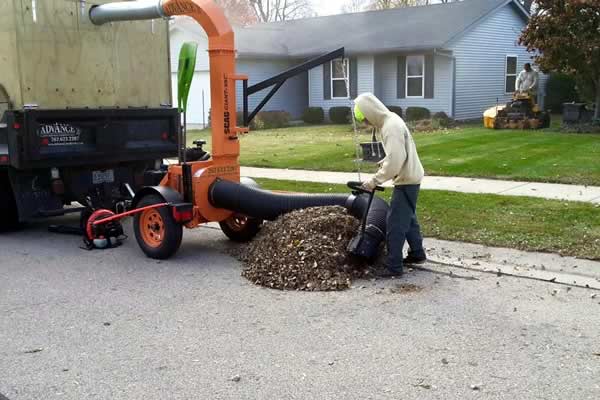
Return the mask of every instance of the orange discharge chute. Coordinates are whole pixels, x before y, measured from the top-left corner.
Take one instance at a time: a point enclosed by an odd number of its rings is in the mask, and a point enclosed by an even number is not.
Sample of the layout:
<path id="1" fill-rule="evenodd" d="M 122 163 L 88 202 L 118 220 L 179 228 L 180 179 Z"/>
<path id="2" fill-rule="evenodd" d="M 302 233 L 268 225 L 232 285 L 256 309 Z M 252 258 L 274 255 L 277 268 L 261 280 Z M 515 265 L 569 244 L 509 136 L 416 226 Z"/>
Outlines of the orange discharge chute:
<path id="1" fill-rule="evenodd" d="M 218 178 L 239 182 L 240 177 L 239 158 L 240 146 L 237 134 L 246 133 L 247 129 L 237 127 L 236 114 L 236 81 L 248 79 L 235 73 L 235 53 L 234 32 L 222 10 L 212 0 L 166 0 L 160 3 L 165 16 L 189 16 L 199 23 L 207 34 L 209 41 L 209 53 L 211 96 L 212 160 L 190 163 L 192 171 L 193 201 L 195 207 L 194 220 L 189 223 L 190 227 L 209 221 L 222 221 L 230 216 L 232 212 L 214 207 L 208 202 L 208 191 L 212 182 Z M 183 193 L 182 180 L 182 166 L 172 166 L 161 184 Z"/>

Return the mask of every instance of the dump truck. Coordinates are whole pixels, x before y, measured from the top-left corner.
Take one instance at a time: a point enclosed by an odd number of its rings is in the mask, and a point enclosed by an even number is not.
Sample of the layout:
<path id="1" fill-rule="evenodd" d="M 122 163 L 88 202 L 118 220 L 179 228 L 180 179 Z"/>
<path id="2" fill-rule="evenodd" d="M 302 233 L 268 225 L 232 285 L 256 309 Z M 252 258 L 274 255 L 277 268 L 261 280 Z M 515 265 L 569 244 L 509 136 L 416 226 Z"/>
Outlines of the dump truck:
<path id="1" fill-rule="evenodd" d="M 114 2 L 110 0 L 1 0 L 0 5 L 0 230 L 12 229 L 24 221 L 82 211 L 78 204 L 94 209 L 101 208 L 116 210 L 127 209 L 138 188 L 158 184 L 166 172 L 161 160 L 178 155 L 179 110 L 172 106 L 169 54 L 168 21 L 160 19 L 95 25 L 89 19 L 90 7 Z"/>

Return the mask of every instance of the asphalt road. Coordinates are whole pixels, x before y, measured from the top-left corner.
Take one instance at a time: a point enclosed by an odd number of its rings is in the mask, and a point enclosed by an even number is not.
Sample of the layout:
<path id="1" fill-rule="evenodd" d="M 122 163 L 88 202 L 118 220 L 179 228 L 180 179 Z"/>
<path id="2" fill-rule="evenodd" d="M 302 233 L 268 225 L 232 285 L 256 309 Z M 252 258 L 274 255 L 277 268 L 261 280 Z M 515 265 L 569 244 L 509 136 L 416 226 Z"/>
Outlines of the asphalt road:
<path id="1" fill-rule="evenodd" d="M 174 260 L 160 262 L 145 259 L 132 238 L 120 249 L 89 252 L 79 249 L 79 238 L 46 233 L 44 223 L 22 232 L 0 236 L 0 392 L 11 400 L 50 399 L 528 399 L 600 399 L 600 296 L 589 290 L 455 269 L 452 276 L 414 270 L 401 281 L 357 282 L 354 289 L 340 293 L 287 293 L 255 287 L 240 277 L 241 265 L 223 252 L 228 244 L 219 232 L 208 228 L 185 232 L 183 247 Z M 423 291 L 405 292 L 397 287 L 400 282 L 418 285 Z"/>

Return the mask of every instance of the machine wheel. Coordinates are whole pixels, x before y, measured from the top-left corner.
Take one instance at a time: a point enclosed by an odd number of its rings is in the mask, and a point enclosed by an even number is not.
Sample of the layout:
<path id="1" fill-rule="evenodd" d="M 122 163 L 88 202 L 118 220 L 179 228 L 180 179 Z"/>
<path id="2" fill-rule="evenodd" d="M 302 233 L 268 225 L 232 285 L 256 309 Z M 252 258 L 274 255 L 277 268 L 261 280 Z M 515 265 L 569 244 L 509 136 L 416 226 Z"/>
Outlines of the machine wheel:
<path id="1" fill-rule="evenodd" d="M 251 241 L 256 236 L 260 230 L 263 222 L 262 220 L 238 214 L 235 214 L 224 221 L 220 222 L 220 226 L 224 234 L 231 240 L 235 242 L 243 243 Z"/>
<path id="2" fill-rule="evenodd" d="M 86 235 L 88 221 L 92 214 L 93 214 L 93 210 L 91 208 L 87 207 L 81 211 L 80 216 L 80 229 L 82 230 L 82 234 Z"/>
<path id="3" fill-rule="evenodd" d="M 151 209 L 135 215 L 134 222 L 134 230 L 137 242 L 144 253 L 149 257 L 155 259 L 167 259 L 176 253 L 181 244 L 183 231 L 183 226 L 177 223 L 171 214 L 169 208 L 165 207 Z M 147 195 L 138 203 L 138 207 L 143 207 L 165 202 L 162 198 L 156 195 Z"/>
<path id="4" fill-rule="evenodd" d="M 19 226 L 18 210 L 8 174 L 4 172 L 0 172 L 0 232 L 5 232 L 17 229 Z"/>
<path id="5" fill-rule="evenodd" d="M 551 124 L 551 117 L 549 113 L 547 112 L 542 112 L 541 114 L 542 124 L 541 122 L 541 127 L 542 129 L 549 128 Z"/>

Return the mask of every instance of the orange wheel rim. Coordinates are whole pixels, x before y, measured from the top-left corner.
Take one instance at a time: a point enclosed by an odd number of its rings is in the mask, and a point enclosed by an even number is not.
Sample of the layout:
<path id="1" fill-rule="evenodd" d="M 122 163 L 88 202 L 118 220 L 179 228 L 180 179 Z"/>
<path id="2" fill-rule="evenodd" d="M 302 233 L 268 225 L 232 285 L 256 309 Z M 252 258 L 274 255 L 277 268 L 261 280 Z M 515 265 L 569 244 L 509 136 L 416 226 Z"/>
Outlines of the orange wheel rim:
<path id="1" fill-rule="evenodd" d="M 229 228 L 236 232 L 239 232 L 244 230 L 248 222 L 248 217 L 240 214 L 236 214 L 226 220 L 226 223 Z"/>
<path id="2" fill-rule="evenodd" d="M 145 243 L 151 247 L 156 248 L 160 246 L 163 243 L 165 235 L 165 227 L 163 219 L 159 212 L 154 209 L 153 209 L 142 212 L 140 219 L 139 226 L 142 237 Z"/>

